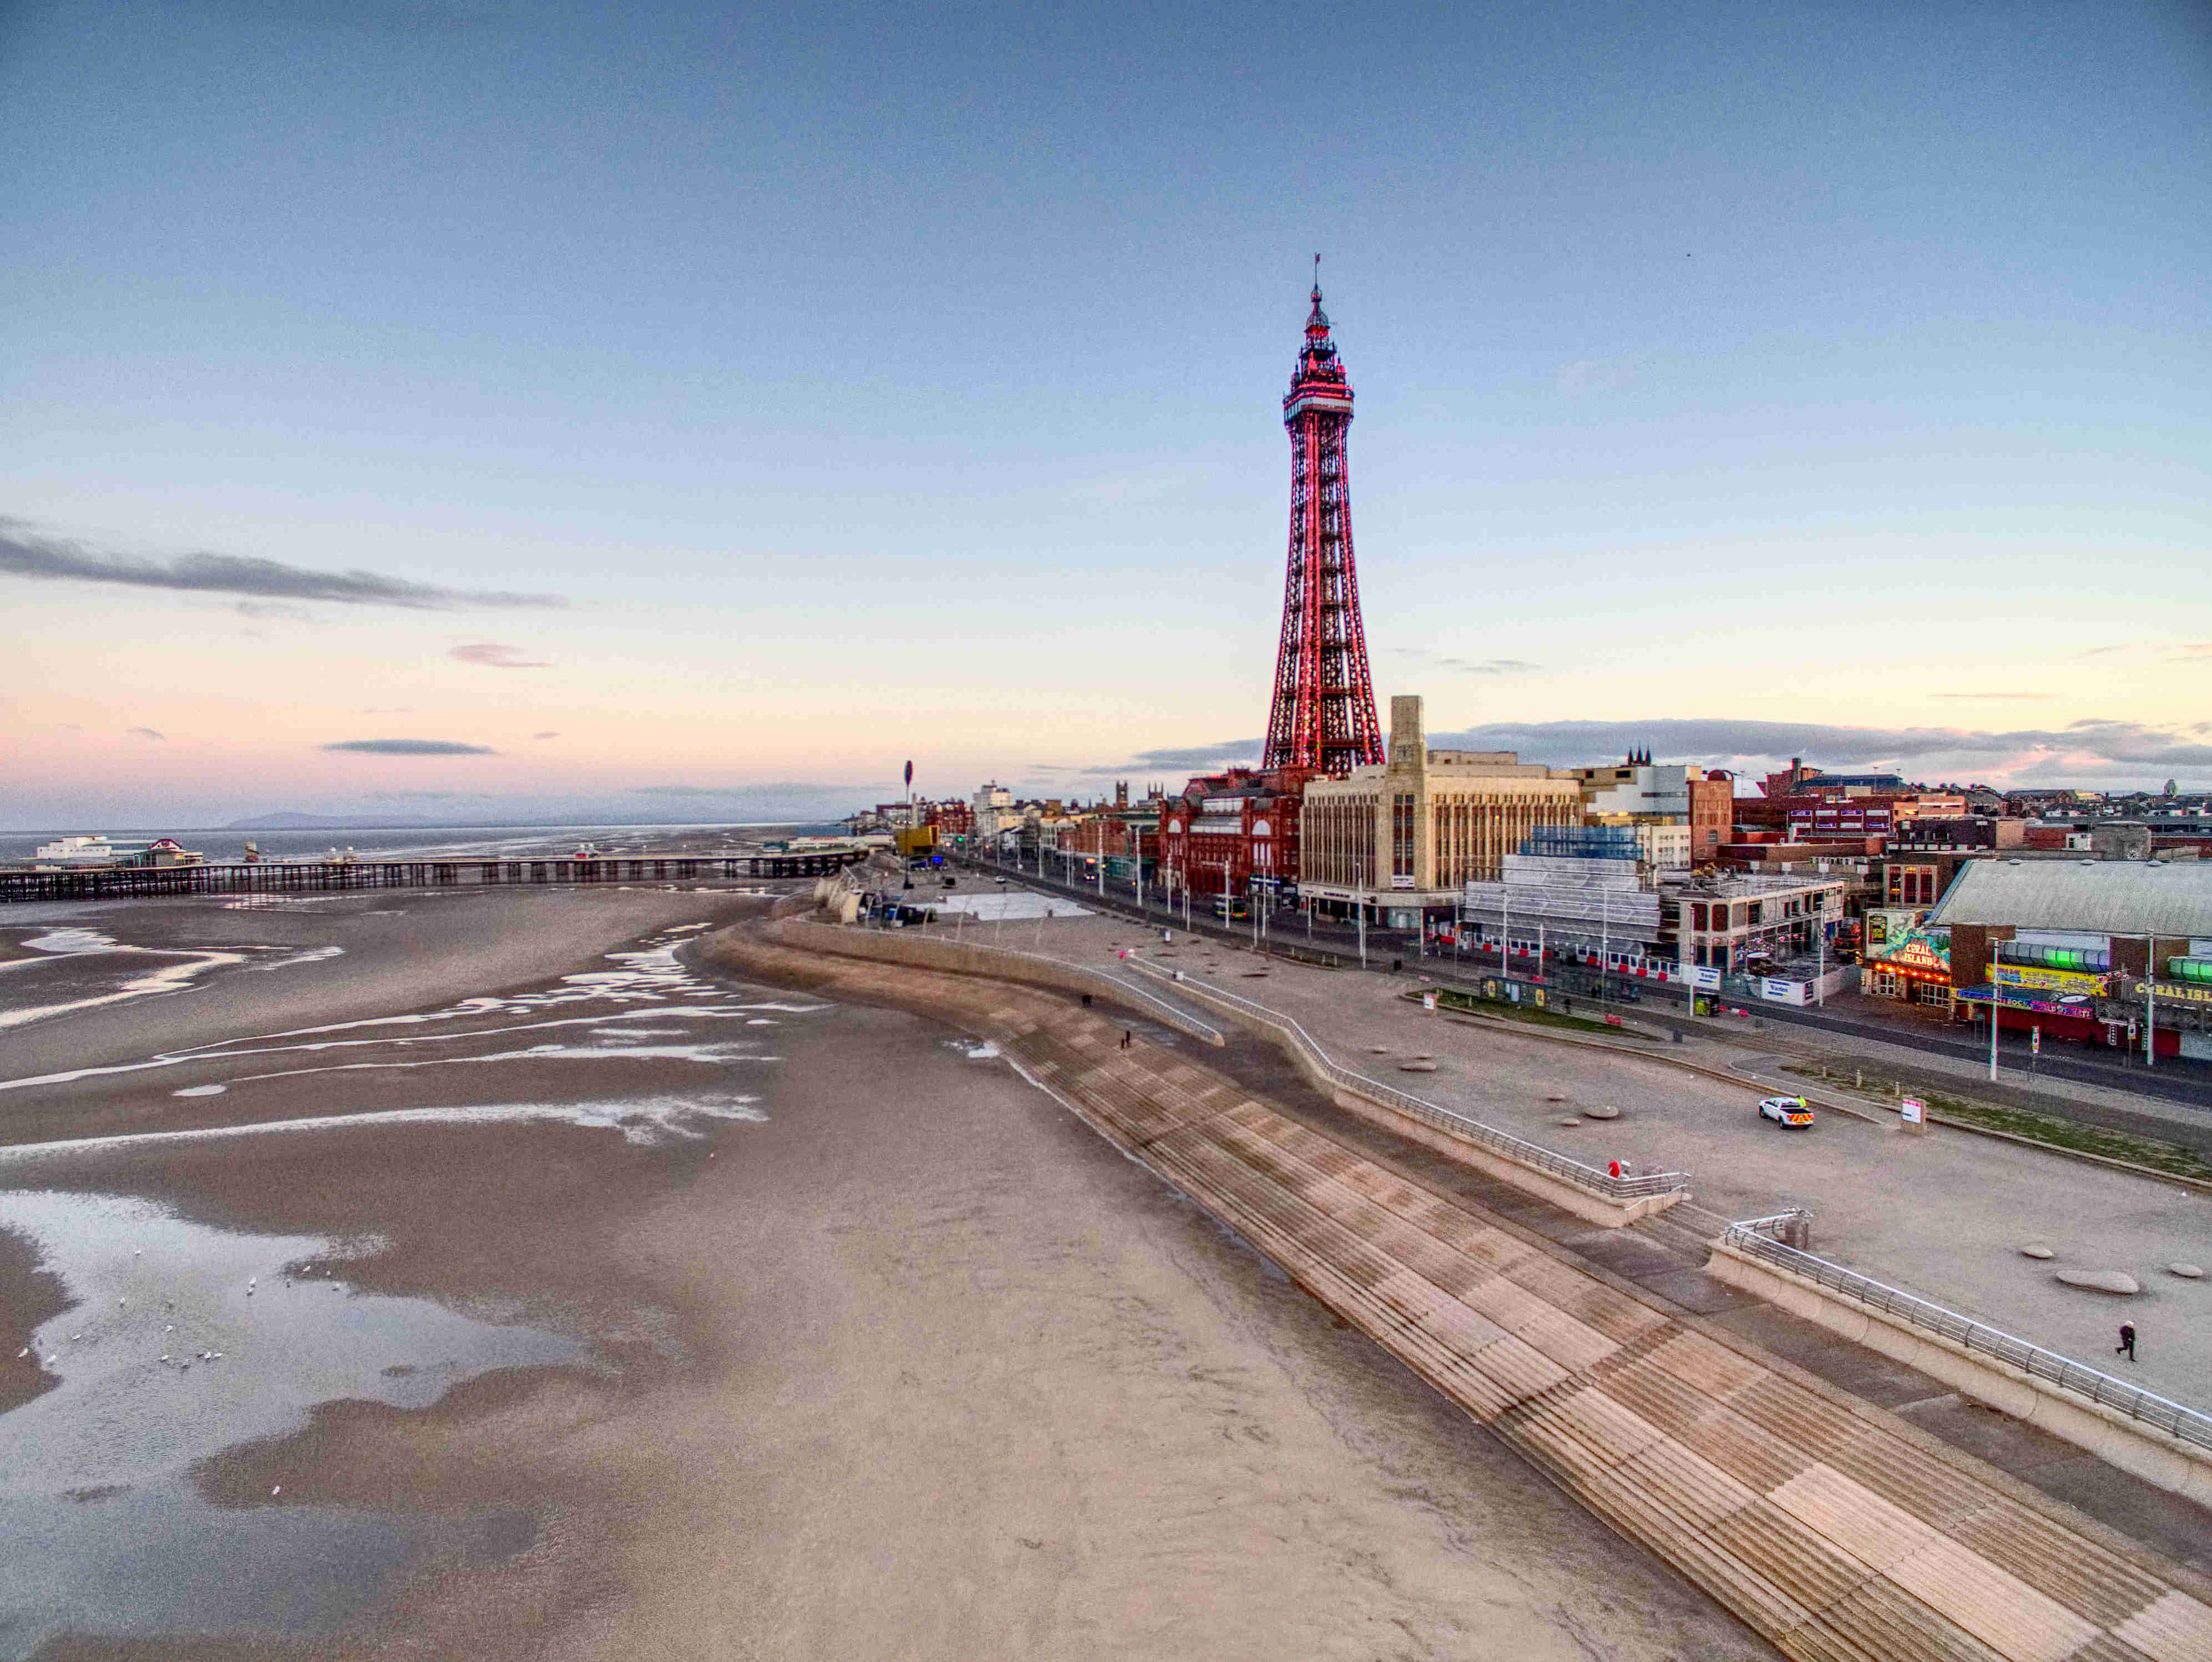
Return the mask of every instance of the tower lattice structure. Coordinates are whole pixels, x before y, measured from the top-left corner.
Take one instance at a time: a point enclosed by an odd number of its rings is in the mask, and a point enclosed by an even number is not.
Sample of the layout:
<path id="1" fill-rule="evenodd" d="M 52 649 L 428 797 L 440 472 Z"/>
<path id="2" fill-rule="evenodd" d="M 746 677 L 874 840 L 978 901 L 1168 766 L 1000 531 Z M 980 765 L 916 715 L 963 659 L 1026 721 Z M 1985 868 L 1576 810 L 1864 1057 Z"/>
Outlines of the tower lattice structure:
<path id="1" fill-rule="evenodd" d="M 1354 397 L 1332 338 L 1318 282 L 1316 272 L 1304 344 L 1283 409 L 1292 451 L 1291 520 L 1283 620 L 1263 766 L 1338 773 L 1385 759 L 1358 600 L 1350 512 L 1346 441 Z"/>

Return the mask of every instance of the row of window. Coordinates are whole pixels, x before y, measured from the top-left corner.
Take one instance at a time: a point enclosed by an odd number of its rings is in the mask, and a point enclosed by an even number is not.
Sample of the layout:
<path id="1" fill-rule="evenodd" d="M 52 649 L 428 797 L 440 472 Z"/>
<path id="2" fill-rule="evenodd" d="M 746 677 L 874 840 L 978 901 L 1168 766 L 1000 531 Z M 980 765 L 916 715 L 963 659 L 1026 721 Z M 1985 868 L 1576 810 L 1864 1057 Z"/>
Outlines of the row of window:
<path id="1" fill-rule="evenodd" d="M 1770 922 L 1784 922 L 1802 917 L 1810 919 L 1821 915 L 1823 902 L 1819 896 L 1798 896 L 1771 901 L 1687 903 L 1693 933 L 1724 933 L 1734 928 L 1760 926 Z"/>
<path id="2" fill-rule="evenodd" d="M 1923 866 L 1899 866 L 1893 864 L 1887 868 L 1887 898 L 1889 905 L 1905 907 L 1933 905 L 1936 899 L 1936 868 Z"/>

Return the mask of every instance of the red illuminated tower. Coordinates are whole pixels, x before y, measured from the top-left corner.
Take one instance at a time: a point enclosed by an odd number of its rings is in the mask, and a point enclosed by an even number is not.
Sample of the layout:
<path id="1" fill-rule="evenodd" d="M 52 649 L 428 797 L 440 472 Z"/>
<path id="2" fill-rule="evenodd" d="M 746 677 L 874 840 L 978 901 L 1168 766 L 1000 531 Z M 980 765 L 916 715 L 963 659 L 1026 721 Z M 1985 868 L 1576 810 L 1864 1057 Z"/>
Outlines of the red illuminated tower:
<path id="1" fill-rule="evenodd" d="M 1318 258 L 1304 346 L 1283 408 L 1292 449 L 1291 505 L 1284 614 L 1263 767 L 1308 769 L 1334 774 L 1385 759 L 1358 597 L 1348 492 L 1345 437 L 1352 416 L 1353 395 L 1333 343 L 1318 287 Z"/>

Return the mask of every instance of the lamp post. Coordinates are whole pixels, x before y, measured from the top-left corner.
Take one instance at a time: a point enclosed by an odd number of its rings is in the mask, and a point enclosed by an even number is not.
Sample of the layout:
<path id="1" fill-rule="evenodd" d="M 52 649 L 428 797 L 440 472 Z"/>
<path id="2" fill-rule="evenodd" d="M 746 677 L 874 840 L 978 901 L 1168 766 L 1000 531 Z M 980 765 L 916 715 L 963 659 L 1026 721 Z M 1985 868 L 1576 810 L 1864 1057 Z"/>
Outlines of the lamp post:
<path id="1" fill-rule="evenodd" d="M 1599 970 L 1599 982 L 1601 1012 L 1607 1001 L 1607 989 L 1609 962 L 1609 890 L 1601 886 L 1601 947 Z"/>
<path id="2" fill-rule="evenodd" d="M 1500 954 L 1501 958 L 1501 975 L 1509 979 L 1511 972 L 1510 929 L 1510 887 L 1505 880 L 1505 874 L 1501 865 L 1500 878 L 1501 925 Z"/>

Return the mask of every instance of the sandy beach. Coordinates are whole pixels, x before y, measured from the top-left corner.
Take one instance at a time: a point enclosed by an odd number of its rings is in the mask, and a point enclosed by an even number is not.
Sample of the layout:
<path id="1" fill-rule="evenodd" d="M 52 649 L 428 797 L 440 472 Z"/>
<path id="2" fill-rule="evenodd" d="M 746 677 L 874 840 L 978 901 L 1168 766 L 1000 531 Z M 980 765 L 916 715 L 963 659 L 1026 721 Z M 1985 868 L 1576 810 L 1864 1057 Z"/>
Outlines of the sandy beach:
<path id="1" fill-rule="evenodd" d="M 764 904 L 754 897 L 647 891 L 356 898 L 307 909 L 150 905 L 54 921 L 140 946 L 252 951 L 178 990 L 56 1015 L 0 1035 L 0 1517 L 52 1549 L 0 1564 L 0 1655 L 909 1657 L 1042 1656 L 1723 1658 L 1769 1653 L 1730 1617 L 1601 1525 L 1229 1234 L 975 1043 L 925 1017 L 742 982 L 699 963 L 684 943 Z"/>

